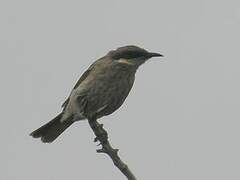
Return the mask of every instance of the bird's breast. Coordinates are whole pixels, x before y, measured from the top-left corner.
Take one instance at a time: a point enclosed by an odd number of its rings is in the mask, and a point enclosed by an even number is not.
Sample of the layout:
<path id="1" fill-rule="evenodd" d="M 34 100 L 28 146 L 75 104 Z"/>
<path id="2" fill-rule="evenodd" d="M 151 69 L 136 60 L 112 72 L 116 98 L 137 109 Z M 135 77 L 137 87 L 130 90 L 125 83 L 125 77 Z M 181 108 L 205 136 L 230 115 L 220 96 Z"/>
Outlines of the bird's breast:
<path id="1" fill-rule="evenodd" d="M 87 101 L 88 101 L 86 109 L 85 109 L 87 114 L 91 115 L 91 117 L 94 113 L 98 118 L 112 113 L 116 110 L 121 106 L 128 95 L 131 89 L 134 82 L 134 79 L 135 73 L 131 73 L 122 71 L 117 71 L 113 69 L 112 69 L 107 72 L 100 74 L 96 78 L 93 86 L 90 90 L 87 96 Z"/>

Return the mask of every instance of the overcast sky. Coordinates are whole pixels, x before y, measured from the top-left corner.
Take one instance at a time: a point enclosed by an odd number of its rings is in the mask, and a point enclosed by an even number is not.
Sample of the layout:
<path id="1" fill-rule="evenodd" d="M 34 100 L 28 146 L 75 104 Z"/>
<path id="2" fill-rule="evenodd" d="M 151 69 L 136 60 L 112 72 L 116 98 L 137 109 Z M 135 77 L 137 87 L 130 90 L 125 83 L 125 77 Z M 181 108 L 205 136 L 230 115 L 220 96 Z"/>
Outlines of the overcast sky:
<path id="1" fill-rule="evenodd" d="M 0 0 L 0 70 L 1 92 L 0 97 L 1 115 L 0 138 L 1 145 L 0 152 L 0 180 L 49 180 L 84 179 L 89 180 L 106 179 L 122 180 L 126 178 L 113 165 L 107 155 L 95 153 L 96 145 L 93 141 L 94 136 L 86 121 L 76 123 L 52 144 L 44 144 L 28 135 L 33 130 L 50 120 L 61 111 L 61 105 L 67 97 L 78 78 L 94 60 L 103 56 L 110 50 L 125 45 L 133 44 L 166 55 L 160 60 L 156 58 L 143 65 L 137 73 L 134 86 L 123 106 L 116 113 L 101 119 L 109 133 L 113 146 L 120 149 L 120 155 L 139 179 L 180 180 L 240 180 L 240 130 L 240 87 L 239 83 L 240 73 L 239 69 L 240 63 L 240 3 L 236 0 L 163 0 L 133 1 L 125 0 L 118 1 L 110 0 L 95 1 L 53 0 Z"/>

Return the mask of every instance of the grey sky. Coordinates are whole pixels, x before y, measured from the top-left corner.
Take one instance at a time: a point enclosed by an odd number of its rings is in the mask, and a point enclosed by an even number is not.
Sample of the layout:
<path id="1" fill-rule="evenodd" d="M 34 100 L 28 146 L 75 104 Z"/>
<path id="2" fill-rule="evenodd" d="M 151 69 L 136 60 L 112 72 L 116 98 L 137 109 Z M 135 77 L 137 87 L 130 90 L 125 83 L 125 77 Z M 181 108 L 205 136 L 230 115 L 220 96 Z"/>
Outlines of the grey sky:
<path id="1" fill-rule="evenodd" d="M 110 179 L 121 180 L 125 178 L 114 166 L 107 156 L 95 153 L 96 146 L 93 142 L 94 137 L 86 121 L 77 123 L 70 128 L 54 144 L 43 144 L 27 135 L 32 131 L 52 118 L 61 110 L 61 104 L 69 94 L 72 87 L 80 76 L 93 61 L 104 55 L 110 50 L 123 45 L 134 44 L 166 55 L 162 60 L 154 59 L 140 68 L 137 74 L 135 84 L 129 96 L 123 106 L 116 113 L 101 119 L 110 135 L 110 140 L 114 146 L 120 149 L 120 155 L 127 163 L 139 179 L 192 180 L 213 180 L 240 179 L 239 111 L 240 107 L 239 63 L 240 31 L 240 1 L 194 0 L 129 1 L 125 0 L 119 1 L 61 1 L 0 0 L 0 44 L 1 116 L 0 137 L 1 145 L 0 180 L 7 180 L 32 179 L 36 180 L 95 179 Z"/>

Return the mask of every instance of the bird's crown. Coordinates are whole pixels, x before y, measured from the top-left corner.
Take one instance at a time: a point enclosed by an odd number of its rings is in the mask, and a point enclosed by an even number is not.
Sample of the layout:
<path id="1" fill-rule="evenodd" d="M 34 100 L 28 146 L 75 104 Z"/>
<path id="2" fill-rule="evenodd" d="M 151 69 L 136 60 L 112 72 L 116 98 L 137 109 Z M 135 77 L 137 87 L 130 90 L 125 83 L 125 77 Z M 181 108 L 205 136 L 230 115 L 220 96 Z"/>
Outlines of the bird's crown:
<path id="1" fill-rule="evenodd" d="M 120 47 L 115 50 L 109 52 L 109 55 L 114 59 L 132 59 L 140 57 L 147 57 L 149 54 L 149 52 L 142 48 L 136 46 L 130 45 L 128 46 Z"/>

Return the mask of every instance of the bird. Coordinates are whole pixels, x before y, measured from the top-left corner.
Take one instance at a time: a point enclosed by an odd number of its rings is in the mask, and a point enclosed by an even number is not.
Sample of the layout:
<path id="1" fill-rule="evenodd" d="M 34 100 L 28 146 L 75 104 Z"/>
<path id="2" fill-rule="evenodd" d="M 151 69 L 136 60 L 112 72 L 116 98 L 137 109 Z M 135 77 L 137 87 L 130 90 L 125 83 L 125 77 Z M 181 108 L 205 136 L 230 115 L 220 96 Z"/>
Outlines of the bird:
<path id="1" fill-rule="evenodd" d="M 52 142 L 69 127 L 75 122 L 82 120 L 98 119 L 111 114 L 117 110 L 124 102 L 130 91 L 134 83 L 136 71 L 143 64 L 151 58 L 156 57 L 162 57 L 163 55 L 159 53 L 150 52 L 144 49 L 134 45 L 127 45 L 110 51 L 104 56 L 93 63 L 82 75 L 73 88 L 69 96 L 62 105 L 62 111 L 54 118 L 49 122 L 45 124 L 30 134 L 34 138 L 41 138 L 41 141 L 45 143 L 50 143 Z"/>

